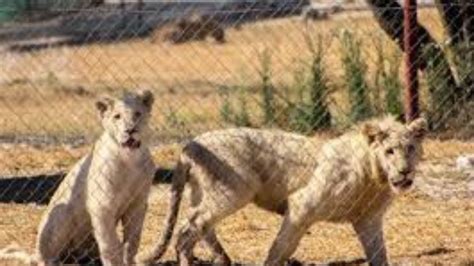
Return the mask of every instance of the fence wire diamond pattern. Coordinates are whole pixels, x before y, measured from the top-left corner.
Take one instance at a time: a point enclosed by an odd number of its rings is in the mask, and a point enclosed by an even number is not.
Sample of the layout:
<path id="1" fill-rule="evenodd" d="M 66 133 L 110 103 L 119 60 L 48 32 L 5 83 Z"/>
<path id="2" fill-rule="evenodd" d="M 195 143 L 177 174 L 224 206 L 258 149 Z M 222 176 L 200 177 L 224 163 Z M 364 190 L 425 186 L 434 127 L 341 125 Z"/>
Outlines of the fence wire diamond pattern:
<path id="1" fill-rule="evenodd" d="M 216 264 L 281 265 L 285 263 L 356 265 L 366 263 L 471 265 L 474 261 L 474 207 L 471 200 L 474 195 L 474 67 L 474 5 L 468 1 L 418 1 L 414 47 L 404 47 L 404 6 L 397 1 L 319 1 L 299 0 L 265 1 L 2 1 L 0 13 L 0 265 L 22 265 L 26 263 L 66 263 L 118 265 L 147 261 L 160 265 Z M 418 73 L 420 119 L 405 121 L 407 106 L 405 72 Z M 414 48 L 415 61 L 407 67 L 404 54 Z"/>

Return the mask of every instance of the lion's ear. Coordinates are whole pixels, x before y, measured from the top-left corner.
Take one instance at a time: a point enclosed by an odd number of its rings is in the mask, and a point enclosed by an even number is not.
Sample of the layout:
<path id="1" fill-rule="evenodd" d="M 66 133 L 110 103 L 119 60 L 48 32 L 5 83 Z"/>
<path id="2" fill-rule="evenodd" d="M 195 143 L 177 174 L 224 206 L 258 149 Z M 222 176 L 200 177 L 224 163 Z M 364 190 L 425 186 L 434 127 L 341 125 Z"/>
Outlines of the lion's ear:
<path id="1" fill-rule="evenodd" d="M 138 92 L 138 94 L 141 100 L 146 107 L 147 107 L 150 111 L 154 102 L 154 96 L 152 92 L 150 90 L 146 89 Z"/>
<path id="2" fill-rule="evenodd" d="M 365 122 L 367 123 L 362 124 L 361 129 L 360 129 L 363 136 L 365 136 L 369 144 L 370 144 L 376 141 L 381 141 L 386 138 L 386 133 L 382 131 L 382 129 L 376 124 L 369 122 Z"/>
<path id="3" fill-rule="evenodd" d="M 103 117 L 104 113 L 111 108 L 112 108 L 114 101 L 113 99 L 107 96 L 102 96 L 96 101 L 95 105 L 101 117 Z"/>
<path id="4" fill-rule="evenodd" d="M 428 124 L 425 118 L 421 117 L 414 120 L 407 125 L 407 128 L 410 133 L 411 134 L 416 138 L 423 138 L 426 134 L 428 130 Z"/>

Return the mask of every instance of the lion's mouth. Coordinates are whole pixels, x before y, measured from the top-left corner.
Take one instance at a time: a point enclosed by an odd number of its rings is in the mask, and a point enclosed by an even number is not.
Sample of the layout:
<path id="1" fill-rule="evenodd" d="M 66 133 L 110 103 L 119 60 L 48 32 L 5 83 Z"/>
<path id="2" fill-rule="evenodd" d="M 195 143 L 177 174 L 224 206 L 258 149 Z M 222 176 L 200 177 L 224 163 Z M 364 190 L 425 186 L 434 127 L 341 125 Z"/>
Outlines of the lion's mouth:
<path id="1" fill-rule="evenodd" d="M 392 182 L 393 186 L 400 189 L 404 189 L 404 190 L 409 188 L 413 185 L 413 181 L 412 179 L 404 178 L 398 181 Z"/>
<path id="2" fill-rule="evenodd" d="M 126 140 L 126 141 L 122 143 L 122 147 L 128 148 L 131 149 L 137 149 L 141 146 L 141 142 L 140 141 L 135 139 L 131 137 Z"/>

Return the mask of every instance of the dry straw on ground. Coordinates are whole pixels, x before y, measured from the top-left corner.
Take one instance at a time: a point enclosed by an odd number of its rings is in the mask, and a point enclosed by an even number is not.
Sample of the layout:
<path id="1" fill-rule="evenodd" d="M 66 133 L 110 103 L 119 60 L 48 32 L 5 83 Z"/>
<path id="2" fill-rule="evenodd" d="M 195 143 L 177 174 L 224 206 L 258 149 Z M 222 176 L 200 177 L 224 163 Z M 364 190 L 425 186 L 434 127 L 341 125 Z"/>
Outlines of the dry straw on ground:
<path id="1" fill-rule="evenodd" d="M 449 194 L 450 199 L 429 196 L 417 188 L 411 193 L 397 200 L 386 218 L 385 232 L 390 253 L 394 262 L 422 265 L 438 263 L 456 265 L 474 261 L 474 241 L 472 234 L 474 227 L 474 206 L 471 198 Z M 253 263 L 262 261 L 281 223 L 281 218 L 253 206 L 249 206 L 226 220 L 218 227 L 219 235 L 234 260 L 247 263 Z M 321 223 L 316 223 L 304 238 L 299 246 L 295 256 L 298 260 L 317 262 L 342 261 L 351 261 L 364 257 L 350 226 Z M 37 226 L 45 206 L 10 204 L 0 204 L 0 226 L 0 247 L 4 247 L 14 242 L 19 243 L 30 251 L 33 250 Z M 446 141 L 428 140 L 425 144 L 425 154 L 422 165 L 426 171 L 420 171 L 418 178 L 427 179 L 434 178 L 431 171 L 434 164 L 441 168 L 439 177 L 453 179 L 448 175 L 454 168 L 455 155 L 462 153 L 474 153 L 474 144 L 455 141 Z M 47 162 L 50 168 L 67 168 L 82 154 L 86 152 L 87 148 L 64 151 L 58 149 L 42 152 L 26 148 L 19 151 L 20 156 L 11 156 L 11 163 L 22 169 L 41 167 L 41 162 Z M 169 203 L 169 185 L 159 185 L 154 188 L 150 201 L 151 205 L 147 217 L 141 248 L 146 249 L 159 237 L 163 229 L 162 223 Z M 153 153 L 157 164 L 171 167 L 179 154 L 179 144 L 157 148 Z M 198 253 L 202 258 L 209 258 L 209 254 L 202 244 Z M 175 259 L 173 250 L 171 247 L 164 259 Z M 450 180 L 455 182 L 457 187 L 463 187 L 463 180 Z M 10 262 L 0 262 L 0 265 L 11 265 Z M 443 189 L 442 183 L 437 189 Z M 22 155 L 27 151 L 28 156 Z"/>
<path id="2" fill-rule="evenodd" d="M 229 30 L 227 44 L 218 46 L 205 43 L 192 43 L 175 46 L 151 43 L 146 39 L 120 43 L 58 48 L 23 54 L 7 54 L 1 59 L 4 75 L 0 77 L 0 126 L 2 135 L 46 135 L 56 136 L 93 135 L 101 131 L 92 101 L 98 94 L 141 85 L 152 86 L 157 96 L 152 125 L 159 136 L 172 133 L 167 118 L 170 112 L 176 111 L 176 116 L 195 132 L 221 127 L 219 114 L 220 98 L 215 91 L 218 85 L 252 84 L 256 82 L 259 65 L 258 56 L 267 48 L 271 49 L 274 60 L 272 67 L 276 83 L 285 84 L 293 78 L 291 71 L 308 55 L 304 46 L 304 28 L 298 19 L 286 18 L 246 25 L 240 30 Z M 421 265 L 431 264 L 474 265 L 474 207 L 472 198 L 438 199 L 416 191 L 397 200 L 387 217 L 386 234 L 389 252 L 394 262 Z M 219 236 L 233 259 L 240 262 L 253 263 L 262 261 L 279 227 L 281 218 L 251 206 L 228 218 L 218 229 Z M 368 12 L 344 14 L 329 21 L 310 23 L 308 30 L 314 38 L 320 33 L 329 40 L 326 61 L 329 77 L 336 89 L 332 96 L 341 109 L 345 107 L 341 81 L 340 53 L 335 35 L 340 27 L 349 27 L 368 39 L 364 48 L 369 64 L 369 73 L 374 71 L 376 57 L 370 37 L 379 36 L 387 46 L 394 48 L 394 44 L 383 34 Z M 0 174 L 24 174 L 57 170 L 66 170 L 90 148 L 61 146 L 41 147 L 5 145 L 0 148 Z M 335 225 L 320 223 L 314 225 L 301 242 L 295 255 L 297 259 L 307 261 L 352 261 L 363 256 L 354 234 L 347 225 Z M 38 223 L 45 206 L 8 204 L 1 203 L 0 208 L 0 249 L 15 241 L 32 252 Z M 425 145 L 424 168 L 428 170 L 435 166 L 441 168 L 440 177 L 448 178 L 457 155 L 464 153 L 474 153 L 474 144 L 455 140 L 439 141 L 431 138 Z M 169 201 L 168 186 L 161 185 L 154 188 L 141 247 L 146 249 L 163 231 L 162 223 Z M 179 152 L 179 144 L 156 148 L 153 153 L 158 164 L 171 168 Z M 419 17 L 439 41 L 443 35 L 441 23 L 433 10 L 423 10 Z M 429 171 L 420 174 L 422 178 L 434 178 Z M 200 247 L 199 255 L 205 258 L 210 254 Z M 171 248 L 165 259 L 174 259 Z M 0 265 L 13 265 L 12 262 L 0 262 Z"/>
<path id="3" fill-rule="evenodd" d="M 294 73 L 304 62 L 308 63 L 310 55 L 305 39 L 306 33 L 314 40 L 323 38 L 326 51 L 325 64 L 329 80 L 334 88 L 330 101 L 334 114 L 347 110 L 346 95 L 342 81 L 342 70 L 338 36 L 342 29 L 349 29 L 363 39 L 364 51 L 370 74 L 375 71 L 377 56 L 374 44 L 379 41 L 388 49 L 396 49 L 395 45 L 382 31 L 368 11 L 335 16 L 332 20 L 312 22 L 306 26 L 297 18 L 283 18 L 246 25 L 241 30 L 229 29 L 228 42 L 222 46 L 206 42 L 194 42 L 175 46 L 164 43 L 152 43 L 147 39 L 118 43 L 54 48 L 24 54 L 10 53 L 3 56 L 2 67 L 4 74 L 0 78 L 1 100 L 0 109 L 0 126 L 3 134 L 18 135 L 42 134 L 58 136 L 85 135 L 100 132 L 92 100 L 99 94 L 115 92 L 123 88 L 151 87 L 157 95 L 157 103 L 153 118 L 153 125 L 160 134 L 174 134 L 169 125 L 170 115 L 183 122 L 192 133 L 222 126 L 219 111 L 222 101 L 217 91 L 220 86 L 253 85 L 259 82 L 258 73 L 261 68 L 261 54 L 268 50 L 272 58 L 273 83 L 286 85 L 294 79 Z M 438 40 L 443 37 L 443 28 L 435 10 L 425 10 L 420 13 L 420 19 Z M 258 92 L 248 94 L 250 108 L 260 101 Z"/>

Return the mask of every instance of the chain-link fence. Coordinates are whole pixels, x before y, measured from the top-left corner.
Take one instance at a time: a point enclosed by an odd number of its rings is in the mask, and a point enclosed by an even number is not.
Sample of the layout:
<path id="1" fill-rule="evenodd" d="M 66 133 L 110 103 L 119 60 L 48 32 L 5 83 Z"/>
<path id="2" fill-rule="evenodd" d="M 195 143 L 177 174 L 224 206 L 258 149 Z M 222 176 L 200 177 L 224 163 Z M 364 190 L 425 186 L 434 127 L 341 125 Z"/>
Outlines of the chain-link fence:
<path id="1" fill-rule="evenodd" d="M 345 1 L 322 3 L 302 0 L 193 2 L 169 1 L 2 1 L 0 12 L 0 265 L 15 265 L 35 253 L 31 260 L 47 259 L 69 263 L 130 263 L 136 253 L 149 251 L 161 236 L 182 251 L 179 258 L 183 264 L 196 241 L 203 240 L 195 249 L 196 262 L 233 262 L 252 265 L 261 264 L 270 252 L 269 264 L 292 257 L 303 263 L 363 264 L 366 257 L 378 266 L 388 254 L 392 263 L 415 265 L 434 264 L 470 265 L 474 263 L 474 207 L 472 201 L 474 194 L 474 72 L 474 5 L 469 1 L 424 1 L 418 5 L 413 47 L 405 47 L 403 6 L 397 1 Z M 426 133 L 414 122 L 402 128 L 407 108 L 406 89 L 410 71 L 420 77 L 417 92 L 421 114 L 428 122 Z M 178 214 L 168 210 L 173 203 L 179 205 L 182 186 L 177 179 L 189 182 L 177 221 L 176 235 L 165 227 L 165 219 L 173 222 Z M 160 261 L 177 262 L 175 248 L 169 248 Z M 393 191 L 410 185 L 416 167 L 413 190 L 393 197 Z M 368 122 L 388 114 L 399 121 Z M 378 217 L 393 198 L 381 228 Z M 406 65 L 404 50 L 413 51 L 414 61 Z M 419 134 L 423 134 L 423 155 L 418 153 Z M 286 229 L 277 233 L 282 223 Z"/>

